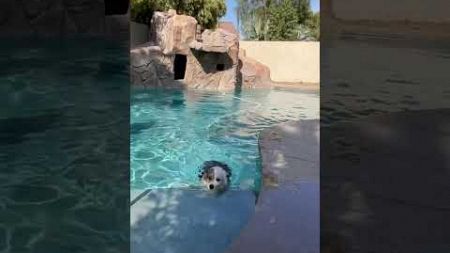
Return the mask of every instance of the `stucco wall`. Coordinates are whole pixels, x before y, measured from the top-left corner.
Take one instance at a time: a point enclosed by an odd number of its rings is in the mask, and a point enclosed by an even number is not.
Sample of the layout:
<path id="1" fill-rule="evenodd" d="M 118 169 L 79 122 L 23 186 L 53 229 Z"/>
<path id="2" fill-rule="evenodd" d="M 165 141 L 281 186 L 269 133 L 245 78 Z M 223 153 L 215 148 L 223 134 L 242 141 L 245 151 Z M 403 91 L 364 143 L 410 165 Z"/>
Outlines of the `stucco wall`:
<path id="1" fill-rule="evenodd" d="M 417 0 L 380 0 L 376 1 L 370 0 L 340 0 L 338 1 L 332 1 L 333 11 L 335 17 L 347 20 L 358 20 L 365 19 L 387 21 L 400 21 L 407 20 L 419 22 L 450 22 L 450 16 L 448 12 L 450 8 L 450 1 L 446 0 L 435 0 L 431 1 Z"/>
<path id="2" fill-rule="evenodd" d="M 316 83 L 320 82 L 320 42 L 275 42 L 269 41 L 265 42 L 259 41 L 240 41 L 240 48 L 245 49 L 247 56 L 248 56 L 266 65 L 270 68 L 271 76 L 271 80 L 278 82 L 295 82 Z"/>

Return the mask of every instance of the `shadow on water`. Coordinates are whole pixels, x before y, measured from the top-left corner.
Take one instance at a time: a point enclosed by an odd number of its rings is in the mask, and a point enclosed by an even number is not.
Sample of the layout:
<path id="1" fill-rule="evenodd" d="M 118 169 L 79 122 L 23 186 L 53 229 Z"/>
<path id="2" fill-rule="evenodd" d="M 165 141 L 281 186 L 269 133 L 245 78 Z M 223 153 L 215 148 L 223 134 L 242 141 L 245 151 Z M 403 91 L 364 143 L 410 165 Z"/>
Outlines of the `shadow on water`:
<path id="1" fill-rule="evenodd" d="M 12 118 L 0 119 L 0 141 L 3 145 L 14 144 L 18 144 L 27 139 L 27 135 L 42 133 L 58 125 L 58 121 L 62 120 L 61 113 L 46 113 L 48 114 L 19 118 Z"/>
<path id="2" fill-rule="evenodd" d="M 136 135 L 141 133 L 142 131 L 149 130 L 155 125 L 155 122 L 147 122 L 143 123 L 132 123 L 131 126 L 131 130 L 130 134 L 132 135 Z"/>

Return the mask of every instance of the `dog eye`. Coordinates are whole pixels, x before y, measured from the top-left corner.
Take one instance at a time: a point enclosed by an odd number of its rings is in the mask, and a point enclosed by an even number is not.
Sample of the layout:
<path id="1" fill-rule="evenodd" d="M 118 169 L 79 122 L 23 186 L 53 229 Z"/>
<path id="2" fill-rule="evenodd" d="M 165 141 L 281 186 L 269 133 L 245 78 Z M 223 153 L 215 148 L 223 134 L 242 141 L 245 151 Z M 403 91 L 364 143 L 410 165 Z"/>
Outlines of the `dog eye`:
<path id="1" fill-rule="evenodd" d="M 222 180 L 219 178 L 217 178 L 216 181 L 219 182 Z"/>

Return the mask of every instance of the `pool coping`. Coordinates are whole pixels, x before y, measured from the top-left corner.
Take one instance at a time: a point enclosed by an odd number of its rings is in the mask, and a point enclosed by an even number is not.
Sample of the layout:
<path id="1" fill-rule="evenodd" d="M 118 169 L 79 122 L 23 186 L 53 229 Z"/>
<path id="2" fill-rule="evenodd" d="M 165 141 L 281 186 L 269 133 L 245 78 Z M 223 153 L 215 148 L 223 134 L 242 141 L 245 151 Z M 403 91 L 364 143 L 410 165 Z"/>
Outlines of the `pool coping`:
<path id="1" fill-rule="evenodd" d="M 282 123 L 261 131 L 259 138 L 259 146 L 262 163 L 262 186 L 254 214 L 247 225 L 242 231 L 240 236 L 231 245 L 227 253 L 250 252 L 268 253 L 273 252 L 311 252 L 318 253 L 320 249 L 320 224 L 319 220 L 320 210 L 320 188 L 319 183 L 320 179 L 319 120 L 301 120 Z M 304 206 L 311 205 L 308 212 L 301 206 L 302 199 L 308 203 Z M 291 222 L 294 214 L 297 221 Z M 304 191 L 309 188 L 313 190 L 311 195 L 311 191 Z M 299 199 L 293 202 L 291 197 Z"/>

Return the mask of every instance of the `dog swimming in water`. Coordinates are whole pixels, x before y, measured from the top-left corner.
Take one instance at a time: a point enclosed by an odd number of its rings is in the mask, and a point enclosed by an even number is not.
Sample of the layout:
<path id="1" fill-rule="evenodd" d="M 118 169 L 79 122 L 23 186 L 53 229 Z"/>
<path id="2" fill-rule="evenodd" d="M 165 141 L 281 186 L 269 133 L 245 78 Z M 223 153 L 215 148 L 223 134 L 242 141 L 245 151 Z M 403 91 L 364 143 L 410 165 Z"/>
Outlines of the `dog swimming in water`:
<path id="1" fill-rule="evenodd" d="M 209 191 L 218 193 L 226 191 L 228 189 L 231 175 L 232 175 L 231 170 L 227 164 L 221 162 L 215 161 L 207 161 L 203 163 L 200 169 L 198 177 L 203 185 Z"/>

